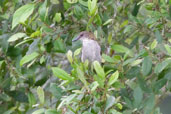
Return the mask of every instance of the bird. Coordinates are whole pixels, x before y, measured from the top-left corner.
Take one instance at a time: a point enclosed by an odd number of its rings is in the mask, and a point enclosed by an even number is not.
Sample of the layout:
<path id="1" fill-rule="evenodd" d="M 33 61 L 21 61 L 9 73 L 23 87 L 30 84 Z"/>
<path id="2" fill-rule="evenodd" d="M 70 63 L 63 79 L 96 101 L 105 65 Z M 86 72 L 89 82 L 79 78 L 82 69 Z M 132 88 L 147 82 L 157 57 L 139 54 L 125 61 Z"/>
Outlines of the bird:
<path id="1" fill-rule="evenodd" d="M 72 42 L 76 42 L 74 41 L 80 40 L 82 43 L 81 57 L 81 61 L 84 62 L 87 60 L 91 63 L 95 61 L 101 62 L 101 48 L 97 41 L 94 39 L 96 39 L 95 35 L 91 32 L 85 31 L 83 31 L 79 33 L 77 37 L 72 40 Z"/>

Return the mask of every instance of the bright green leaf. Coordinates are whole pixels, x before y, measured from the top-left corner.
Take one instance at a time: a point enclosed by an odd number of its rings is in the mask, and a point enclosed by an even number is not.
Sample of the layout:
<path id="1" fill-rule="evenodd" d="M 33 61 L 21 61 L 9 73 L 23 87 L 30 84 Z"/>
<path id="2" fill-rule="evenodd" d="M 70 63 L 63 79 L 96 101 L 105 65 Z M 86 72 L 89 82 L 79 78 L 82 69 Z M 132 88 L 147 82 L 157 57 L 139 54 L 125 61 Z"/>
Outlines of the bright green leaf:
<path id="1" fill-rule="evenodd" d="M 166 50 L 167 50 L 168 54 L 171 55 L 171 47 L 167 44 L 164 45 Z"/>
<path id="2" fill-rule="evenodd" d="M 121 45 L 119 45 L 115 44 L 117 45 L 112 45 L 112 47 L 111 48 L 117 52 L 121 53 L 125 53 L 130 51 L 128 48 Z"/>
<path id="3" fill-rule="evenodd" d="M 20 62 L 20 66 L 21 66 L 31 61 L 40 55 L 38 54 L 40 53 L 34 52 L 28 55 L 26 55 L 22 58 Z"/>
<path id="4" fill-rule="evenodd" d="M 13 35 L 8 39 L 8 42 L 13 42 L 21 38 L 26 36 L 26 34 L 24 33 L 17 33 Z"/>
<path id="5" fill-rule="evenodd" d="M 154 72 L 158 74 L 159 73 L 163 71 L 171 62 L 171 59 L 167 59 L 165 60 L 160 63 L 158 63 L 155 67 Z"/>
<path id="6" fill-rule="evenodd" d="M 78 48 L 74 53 L 74 57 L 78 56 L 80 54 L 81 50 L 81 48 Z"/>
<path id="7" fill-rule="evenodd" d="M 23 6 L 16 10 L 13 16 L 12 24 L 12 28 L 13 30 L 15 26 L 16 27 L 19 23 L 24 23 L 27 19 L 33 12 L 34 8 L 35 5 L 33 4 L 27 4 Z"/>
<path id="8" fill-rule="evenodd" d="M 53 67 L 52 70 L 54 75 L 59 78 L 63 80 L 65 80 L 72 81 L 73 79 L 70 75 L 63 70 L 57 67 Z"/>
<path id="9" fill-rule="evenodd" d="M 61 14 L 62 13 L 56 13 L 53 19 L 53 21 L 55 21 L 59 23 L 62 19 Z"/>
<path id="10" fill-rule="evenodd" d="M 70 63 L 74 62 L 73 61 L 72 55 L 72 51 L 70 49 L 67 53 L 67 58 Z"/>
<path id="11" fill-rule="evenodd" d="M 44 104 L 45 101 L 44 92 L 43 88 L 40 87 L 40 85 L 37 89 L 38 98 L 39 98 L 41 104 Z"/>
<path id="12" fill-rule="evenodd" d="M 109 19 L 103 24 L 104 26 L 112 22 L 114 20 L 112 19 Z"/>
<path id="13" fill-rule="evenodd" d="M 92 83 L 91 86 L 91 92 L 94 92 L 96 90 L 99 85 L 97 81 L 96 81 Z"/>
<path id="14" fill-rule="evenodd" d="M 156 49 L 157 44 L 157 40 L 154 40 L 151 45 L 150 47 L 152 51 L 155 47 Z"/>
<path id="15" fill-rule="evenodd" d="M 131 66 L 135 66 L 139 65 L 142 61 L 142 59 L 138 59 L 134 61 L 131 63 Z"/>
<path id="16" fill-rule="evenodd" d="M 110 86 L 116 82 L 119 76 L 119 72 L 117 71 L 111 75 L 108 82 L 108 86 Z"/>
<path id="17" fill-rule="evenodd" d="M 105 73 L 103 69 L 98 61 L 94 61 L 93 64 L 93 65 L 98 76 L 102 79 L 106 78 L 105 77 Z"/>

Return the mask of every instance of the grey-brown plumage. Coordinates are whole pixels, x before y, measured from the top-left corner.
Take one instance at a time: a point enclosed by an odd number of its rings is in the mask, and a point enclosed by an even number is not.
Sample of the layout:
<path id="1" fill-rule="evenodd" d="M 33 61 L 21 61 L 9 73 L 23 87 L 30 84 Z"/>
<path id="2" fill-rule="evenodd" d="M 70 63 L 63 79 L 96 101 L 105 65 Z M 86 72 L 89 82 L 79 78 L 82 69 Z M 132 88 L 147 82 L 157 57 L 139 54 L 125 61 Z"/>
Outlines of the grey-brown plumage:
<path id="1" fill-rule="evenodd" d="M 85 60 L 89 60 L 89 62 L 92 62 L 96 60 L 97 61 L 101 62 L 101 56 L 100 52 L 101 54 L 101 49 L 98 43 L 97 42 L 96 40 L 95 42 L 95 37 L 93 33 L 85 31 L 84 31 L 80 33 L 76 38 L 72 40 L 73 42 L 79 40 L 81 40 L 82 44 L 82 50 L 81 59 L 83 63 Z"/>

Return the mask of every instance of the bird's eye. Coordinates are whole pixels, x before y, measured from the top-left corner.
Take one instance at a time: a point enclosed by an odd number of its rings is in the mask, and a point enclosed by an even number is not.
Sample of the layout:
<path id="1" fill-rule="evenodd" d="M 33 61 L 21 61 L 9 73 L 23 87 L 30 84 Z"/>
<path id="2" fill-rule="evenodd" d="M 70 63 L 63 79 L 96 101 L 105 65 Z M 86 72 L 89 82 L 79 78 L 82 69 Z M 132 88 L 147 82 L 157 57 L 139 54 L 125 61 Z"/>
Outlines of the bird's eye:
<path id="1" fill-rule="evenodd" d="M 83 35 L 84 34 L 79 35 L 82 37 Z"/>

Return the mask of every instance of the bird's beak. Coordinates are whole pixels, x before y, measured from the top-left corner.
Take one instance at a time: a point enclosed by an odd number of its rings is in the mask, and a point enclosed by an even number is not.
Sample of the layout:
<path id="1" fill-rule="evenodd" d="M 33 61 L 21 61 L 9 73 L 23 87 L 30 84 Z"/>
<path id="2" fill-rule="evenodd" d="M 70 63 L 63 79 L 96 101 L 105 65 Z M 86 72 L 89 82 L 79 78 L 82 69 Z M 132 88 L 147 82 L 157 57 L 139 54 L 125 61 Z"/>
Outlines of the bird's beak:
<path id="1" fill-rule="evenodd" d="M 80 36 L 75 37 L 72 41 L 73 42 L 74 42 L 80 39 Z"/>

